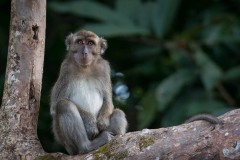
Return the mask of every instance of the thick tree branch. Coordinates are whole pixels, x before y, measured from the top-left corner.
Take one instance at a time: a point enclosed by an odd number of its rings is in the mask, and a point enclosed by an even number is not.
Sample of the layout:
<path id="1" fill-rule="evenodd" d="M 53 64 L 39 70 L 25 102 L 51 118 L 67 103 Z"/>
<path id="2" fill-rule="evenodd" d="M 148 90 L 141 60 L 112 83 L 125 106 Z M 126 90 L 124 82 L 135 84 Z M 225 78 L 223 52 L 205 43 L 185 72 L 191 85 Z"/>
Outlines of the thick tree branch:
<path id="1" fill-rule="evenodd" d="M 88 160 L 93 159 L 130 159 L 150 160 L 152 159 L 165 160 L 221 160 L 240 159 L 240 109 L 234 110 L 219 117 L 223 124 L 215 126 L 206 122 L 201 122 L 199 121 L 188 124 L 166 128 L 154 129 L 145 129 L 141 131 L 128 133 L 122 136 L 118 136 L 107 144 L 95 151 L 86 155 L 70 156 L 58 153 L 45 155 L 42 157 L 48 157 L 65 160 L 71 160 L 84 159 Z"/>

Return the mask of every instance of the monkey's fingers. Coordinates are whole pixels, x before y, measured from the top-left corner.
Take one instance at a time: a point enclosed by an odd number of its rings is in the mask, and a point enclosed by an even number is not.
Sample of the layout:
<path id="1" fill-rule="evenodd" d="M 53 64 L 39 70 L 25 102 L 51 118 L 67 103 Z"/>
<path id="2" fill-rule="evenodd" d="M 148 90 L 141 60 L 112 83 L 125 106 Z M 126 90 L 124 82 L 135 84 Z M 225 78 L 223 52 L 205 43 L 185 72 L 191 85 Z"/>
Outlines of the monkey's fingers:
<path id="1" fill-rule="evenodd" d="M 114 137 L 115 136 L 117 135 L 112 132 L 108 131 L 108 133 Z"/>
<path id="2" fill-rule="evenodd" d="M 105 118 L 103 119 L 98 119 L 97 125 L 99 130 L 99 131 L 103 131 L 107 129 L 110 123 L 109 119 Z"/>
<path id="3" fill-rule="evenodd" d="M 97 128 L 98 127 L 93 127 L 86 129 L 87 130 L 87 134 L 89 139 L 92 140 L 98 136 L 99 132 Z"/>

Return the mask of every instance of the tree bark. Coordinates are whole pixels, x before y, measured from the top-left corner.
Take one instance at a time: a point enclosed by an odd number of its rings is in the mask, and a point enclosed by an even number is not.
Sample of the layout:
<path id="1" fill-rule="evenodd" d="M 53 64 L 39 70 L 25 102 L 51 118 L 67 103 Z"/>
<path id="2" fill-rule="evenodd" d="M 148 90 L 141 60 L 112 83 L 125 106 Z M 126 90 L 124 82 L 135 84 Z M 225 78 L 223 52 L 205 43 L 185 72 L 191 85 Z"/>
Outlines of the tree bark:
<path id="1" fill-rule="evenodd" d="M 152 130 L 146 129 L 139 131 L 125 134 L 125 135 L 116 137 L 107 144 L 101 147 L 97 150 L 91 153 L 85 155 L 69 156 L 60 153 L 50 154 L 46 154 L 40 158 L 50 158 L 60 160 L 93 160 L 106 159 L 113 160 L 117 159 L 136 160 L 240 160 L 240 109 L 224 114 L 218 118 L 224 123 L 221 125 L 214 125 L 207 122 L 198 121 L 187 124 L 167 128 L 153 129 Z"/>
<path id="2" fill-rule="evenodd" d="M 11 16 L 9 42 L 7 67 L 2 104 L 0 110 L 0 159 L 12 159 L 16 160 L 21 159 L 33 159 L 44 152 L 37 137 L 37 121 L 40 102 L 44 54 L 46 19 L 46 0 L 12 0 L 11 5 Z"/>

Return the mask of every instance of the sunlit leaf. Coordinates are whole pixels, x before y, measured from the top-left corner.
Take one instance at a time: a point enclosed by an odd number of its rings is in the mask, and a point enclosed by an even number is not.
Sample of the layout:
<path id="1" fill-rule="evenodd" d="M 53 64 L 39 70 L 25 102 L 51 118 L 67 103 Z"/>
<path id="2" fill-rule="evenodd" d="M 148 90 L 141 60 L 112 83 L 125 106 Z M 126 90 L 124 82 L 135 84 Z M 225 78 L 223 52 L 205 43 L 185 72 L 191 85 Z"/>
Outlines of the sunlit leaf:
<path id="1" fill-rule="evenodd" d="M 205 87 L 208 91 L 212 90 L 220 80 L 221 79 L 223 74 L 221 68 L 213 61 L 208 57 L 206 53 L 204 53 L 201 49 L 197 49 L 195 55 L 195 59 L 200 71 L 200 75 L 203 83 Z"/>
<path id="2" fill-rule="evenodd" d="M 158 107 L 160 110 L 164 110 L 167 106 L 168 104 L 172 102 L 172 101 L 175 97 L 181 90 L 183 87 L 191 82 L 195 76 L 195 74 L 193 71 L 189 70 L 181 70 L 171 75 L 162 81 L 157 88 L 156 93 L 157 98 L 158 102 Z"/>
<path id="3" fill-rule="evenodd" d="M 149 31 L 145 29 L 141 28 L 137 26 L 129 25 L 131 26 L 123 25 L 117 25 L 108 23 L 105 23 L 101 24 L 89 24 L 84 26 L 84 28 L 92 31 L 97 33 L 102 36 L 106 37 L 123 36 L 140 35 L 147 35 Z"/>
<path id="4" fill-rule="evenodd" d="M 153 16 L 152 21 L 153 29 L 155 33 L 158 38 L 162 38 L 163 36 L 169 28 L 172 23 L 175 16 L 176 16 L 176 12 L 178 8 L 180 1 L 181 0 L 157 0 L 155 5 L 153 9 Z"/>
<path id="5" fill-rule="evenodd" d="M 105 5 L 103 5 L 94 1 L 73 1 L 69 2 L 63 2 L 61 3 L 57 2 L 53 2 L 49 4 L 49 7 L 54 10 L 63 13 L 71 13 L 80 16 L 88 17 L 91 18 L 106 22 L 110 22 L 118 24 L 132 24 L 128 17 L 110 8 Z"/>

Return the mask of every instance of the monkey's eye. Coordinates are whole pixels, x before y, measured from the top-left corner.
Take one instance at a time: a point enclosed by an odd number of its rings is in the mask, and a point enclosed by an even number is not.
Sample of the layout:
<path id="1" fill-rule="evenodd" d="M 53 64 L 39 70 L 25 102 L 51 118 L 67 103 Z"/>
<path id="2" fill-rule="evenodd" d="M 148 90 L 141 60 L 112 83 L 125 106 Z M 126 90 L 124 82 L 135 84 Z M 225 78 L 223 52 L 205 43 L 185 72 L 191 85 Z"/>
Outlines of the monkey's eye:
<path id="1" fill-rule="evenodd" d="M 76 42 L 78 44 L 83 44 L 84 43 L 83 40 L 79 39 L 77 39 Z"/>
<path id="2" fill-rule="evenodd" d="M 91 46 L 95 44 L 94 41 L 88 41 L 88 45 Z"/>

